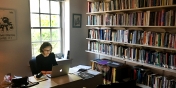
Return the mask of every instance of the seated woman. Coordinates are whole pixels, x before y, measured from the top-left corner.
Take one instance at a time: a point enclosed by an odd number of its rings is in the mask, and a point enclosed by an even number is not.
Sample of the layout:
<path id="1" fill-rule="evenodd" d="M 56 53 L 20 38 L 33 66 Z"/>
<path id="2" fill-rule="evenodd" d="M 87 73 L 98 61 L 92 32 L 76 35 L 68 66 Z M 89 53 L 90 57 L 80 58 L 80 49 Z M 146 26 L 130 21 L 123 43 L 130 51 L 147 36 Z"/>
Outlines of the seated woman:
<path id="1" fill-rule="evenodd" d="M 55 55 L 52 51 L 52 45 L 48 42 L 44 42 L 40 47 L 40 51 L 41 55 L 40 53 L 36 58 L 36 61 L 38 69 L 38 71 L 43 73 L 44 74 L 51 74 L 52 69 L 52 65 L 53 66 L 57 65 L 56 58 L 55 60 Z"/>

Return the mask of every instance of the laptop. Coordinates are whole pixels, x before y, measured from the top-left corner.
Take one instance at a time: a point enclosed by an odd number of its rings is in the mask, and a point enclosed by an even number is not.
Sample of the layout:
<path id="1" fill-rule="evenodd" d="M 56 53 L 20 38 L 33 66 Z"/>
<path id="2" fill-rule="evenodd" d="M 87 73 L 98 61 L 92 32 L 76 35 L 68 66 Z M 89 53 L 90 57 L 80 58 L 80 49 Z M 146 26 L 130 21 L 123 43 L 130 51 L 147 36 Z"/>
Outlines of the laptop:
<path id="1" fill-rule="evenodd" d="M 58 64 L 58 65 L 52 67 L 52 73 L 51 74 L 47 74 L 48 77 L 52 78 L 61 76 L 66 75 L 68 74 L 70 66 L 70 61 L 68 60 L 63 61 L 66 63 L 62 64 Z"/>

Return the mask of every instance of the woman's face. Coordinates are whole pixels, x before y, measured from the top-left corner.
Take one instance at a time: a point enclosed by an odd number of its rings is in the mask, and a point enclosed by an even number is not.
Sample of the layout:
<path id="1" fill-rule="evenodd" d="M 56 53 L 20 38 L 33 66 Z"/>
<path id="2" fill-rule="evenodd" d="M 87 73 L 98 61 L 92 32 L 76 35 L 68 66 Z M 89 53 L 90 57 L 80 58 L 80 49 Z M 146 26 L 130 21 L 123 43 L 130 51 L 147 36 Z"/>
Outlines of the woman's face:
<path id="1" fill-rule="evenodd" d="M 46 46 L 43 50 L 43 55 L 45 56 L 49 56 L 49 55 L 51 52 L 51 47 L 49 45 L 47 48 Z"/>

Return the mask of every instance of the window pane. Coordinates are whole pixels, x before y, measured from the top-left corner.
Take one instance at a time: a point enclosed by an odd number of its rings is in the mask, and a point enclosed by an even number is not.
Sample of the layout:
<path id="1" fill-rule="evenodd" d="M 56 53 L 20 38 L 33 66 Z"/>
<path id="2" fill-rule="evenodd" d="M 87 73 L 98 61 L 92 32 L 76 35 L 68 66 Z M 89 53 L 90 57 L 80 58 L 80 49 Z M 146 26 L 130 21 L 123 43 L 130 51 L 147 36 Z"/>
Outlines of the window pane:
<path id="1" fill-rule="evenodd" d="M 39 14 L 31 14 L 31 27 L 40 27 L 39 22 Z"/>
<path id="2" fill-rule="evenodd" d="M 30 0 L 30 10 L 31 12 L 35 12 L 39 13 L 39 0 Z"/>
<path id="3" fill-rule="evenodd" d="M 59 29 L 52 29 L 52 40 L 61 40 L 61 30 Z"/>
<path id="4" fill-rule="evenodd" d="M 51 14 L 60 14 L 60 3 L 57 1 L 51 1 Z"/>
<path id="5" fill-rule="evenodd" d="M 50 20 L 49 15 L 42 15 L 41 13 L 41 27 L 50 27 Z"/>
<path id="6" fill-rule="evenodd" d="M 61 46 L 60 48 L 61 44 L 59 40 L 58 42 L 51 42 L 51 43 L 53 47 L 53 48 L 52 52 L 56 53 L 60 53 L 61 51 Z"/>
<path id="7" fill-rule="evenodd" d="M 40 49 L 41 43 L 32 43 L 32 56 L 36 56 L 40 54 L 39 47 Z"/>
<path id="8" fill-rule="evenodd" d="M 49 13 L 49 0 L 40 0 L 40 12 L 43 13 Z"/>
<path id="9" fill-rule="evenodd" d="M 30 0 L 30 11 L 35 13 L 32 14 L 31 15 L 31 35 L 32 52 L 32 56 L 36 56 L 40 54 L 40 53 L 39 49 L 42 43 L 43 42 L 47 41 L 51 43 L 53 47 L 53 52 L 55 53 L 59 53 L 63 50 L 61 50 L 61 44 L 62 46 L 61 40 L 60 17 L 60 2 L 56 1 L 48 0 Z M 32 28 L 33 27 L 38 27 L 38 29 L 36 29 Z M 40 13 L 38 14 L 34 14 L 36 13 Z M 55 28 L 57 28 L 58 26 L 58 29 Z M 54 28 L 52 28 L 53 26 Z"/>
<path id="10" fill-rule="evenodd" d="M 42 29 L 41 36 L 42 34 L 42 41 L 50 41 L 51 38 L 50 29 Z"/>
<path id="11" fill-rule="evenodd" d="M 60 16 L 58 15 L 51 15 L 51 26 L 54 27 L 60 27 Z"/>
<path id="12" fill-rule="evenodd" d="M 40 29 L 31 29 L 31 35 L 32 39 L 31 37 L 32 41 L 33 42 L 40 41 Z"/>

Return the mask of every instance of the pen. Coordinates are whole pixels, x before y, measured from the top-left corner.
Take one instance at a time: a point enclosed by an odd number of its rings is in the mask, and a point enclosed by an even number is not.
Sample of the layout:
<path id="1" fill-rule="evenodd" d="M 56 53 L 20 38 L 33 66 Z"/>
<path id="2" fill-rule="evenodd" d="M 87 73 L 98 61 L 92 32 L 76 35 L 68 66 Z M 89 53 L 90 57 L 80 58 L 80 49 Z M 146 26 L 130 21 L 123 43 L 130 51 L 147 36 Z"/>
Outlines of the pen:
<path id="1" fill-rule="evenodd" d="M 37 82 L 40 82 L 45 81 L 49 79 L 44 79 L 39 81 Z"/>

